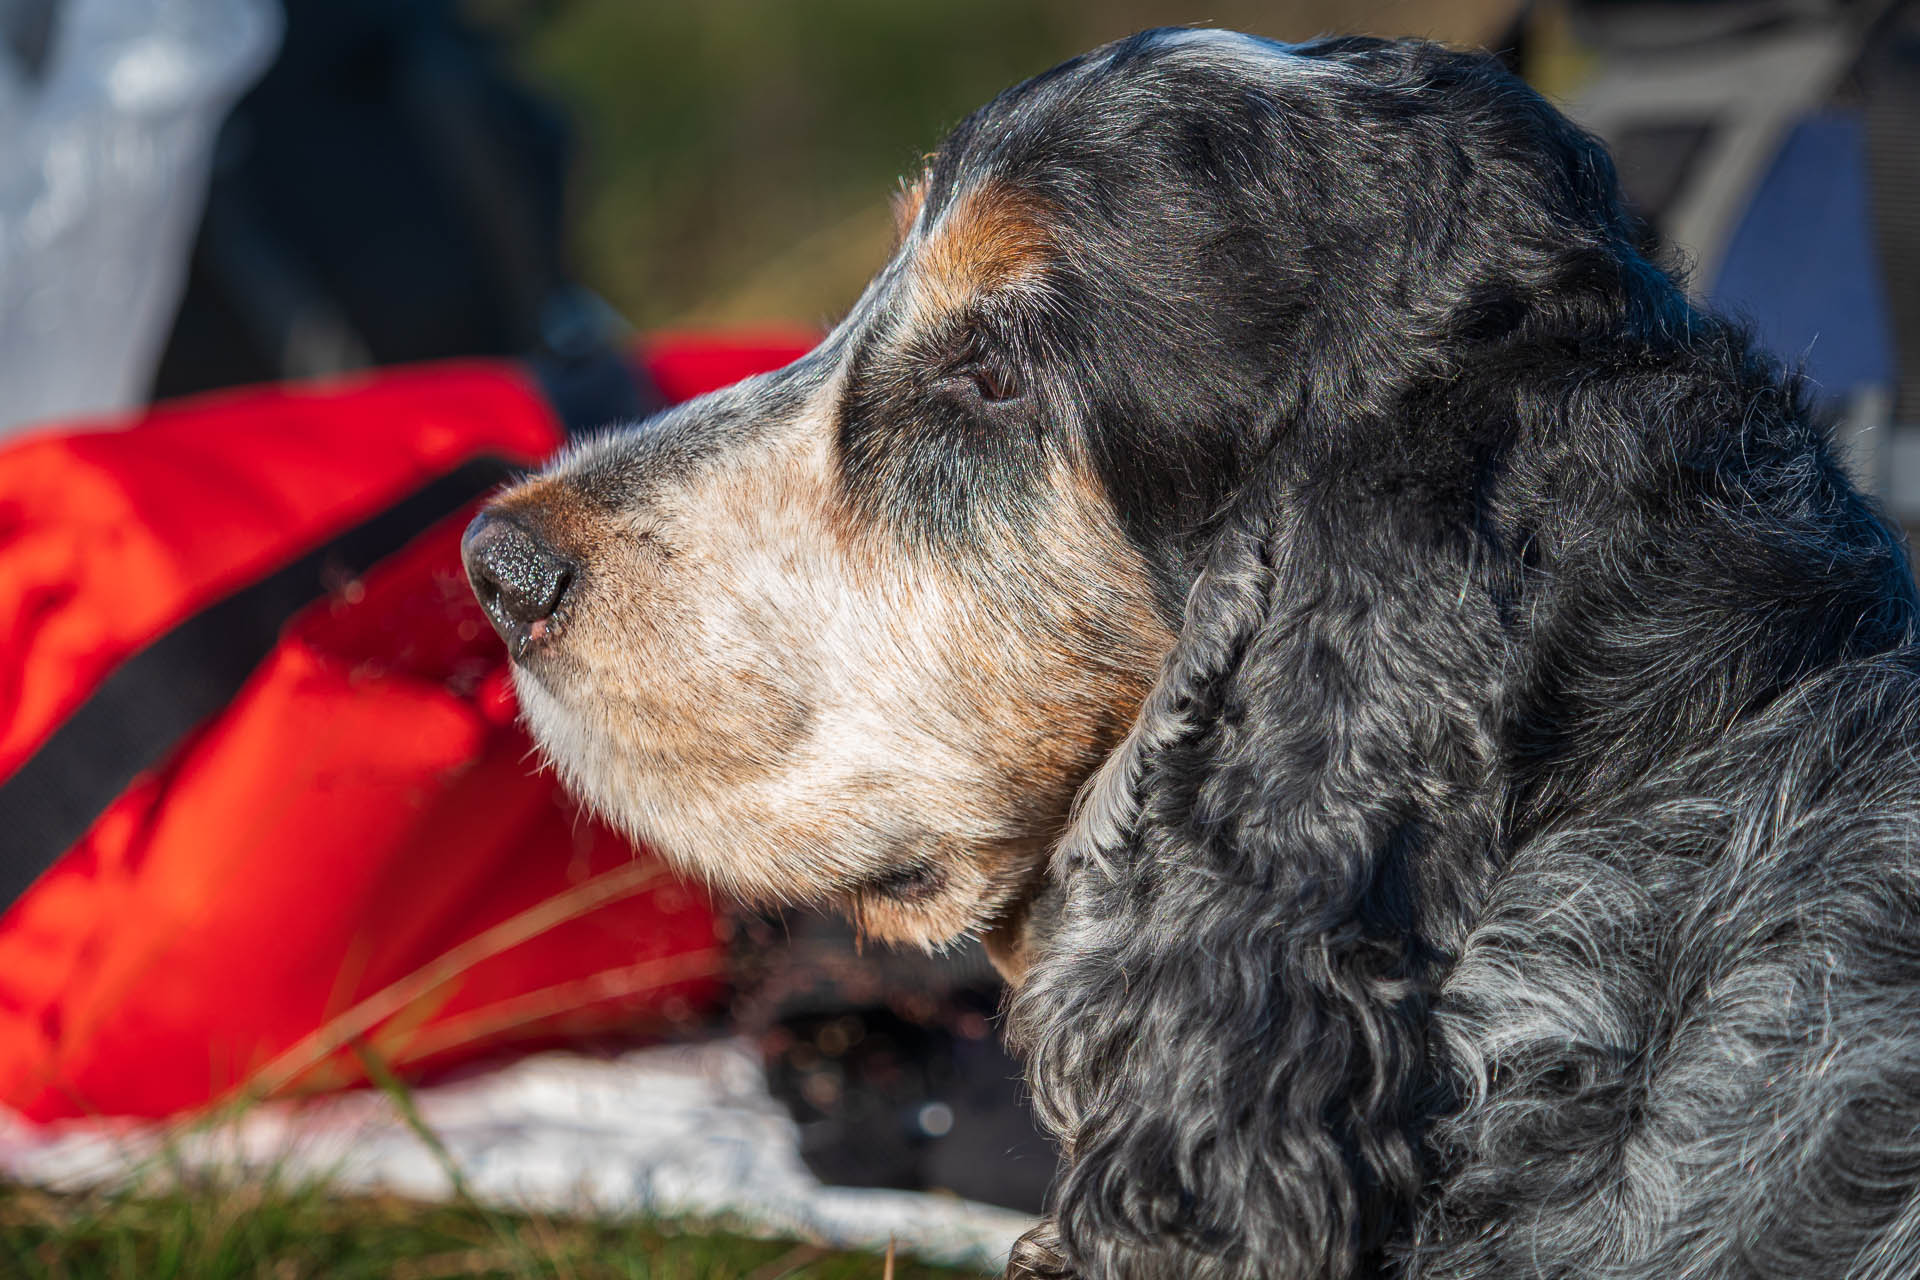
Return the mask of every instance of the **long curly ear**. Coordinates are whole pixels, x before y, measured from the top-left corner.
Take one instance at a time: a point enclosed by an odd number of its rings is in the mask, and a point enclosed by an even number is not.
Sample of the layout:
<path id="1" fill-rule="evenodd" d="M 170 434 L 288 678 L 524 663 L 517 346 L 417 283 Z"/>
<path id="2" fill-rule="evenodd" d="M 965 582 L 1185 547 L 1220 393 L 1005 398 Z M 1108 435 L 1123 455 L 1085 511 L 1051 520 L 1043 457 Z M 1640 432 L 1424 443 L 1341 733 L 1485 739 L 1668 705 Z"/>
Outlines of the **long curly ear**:
<path id="1" fill-rule="evenodd" d="M 1128 739 L 1095 780 L 1055 865 L 1067 893 L 1060 924 L 1011 1008 L 1014 1042 L 1028 1054 L 1035 1099 L 1070 1155 L 1050 1224 L 1024 1241 L 1010 1274 L 1194 1280 L 1204 1277 L 1335 1280 L 1358 1273 L 1409 1212 L 1423 1177 L 1420 1137 L 1427 1108 L 1426 997 L 1488 876 L 1500 806 L 1492 722 L 1501 655 L 1496 554 L 1476 520 L 1477 465 L 1460 441 L 1409 444 L 1407 433 L 1346 429 L 1336 452 L 1281 450 L 1227 513 L 1189 600 L 1182 634 Z"/>

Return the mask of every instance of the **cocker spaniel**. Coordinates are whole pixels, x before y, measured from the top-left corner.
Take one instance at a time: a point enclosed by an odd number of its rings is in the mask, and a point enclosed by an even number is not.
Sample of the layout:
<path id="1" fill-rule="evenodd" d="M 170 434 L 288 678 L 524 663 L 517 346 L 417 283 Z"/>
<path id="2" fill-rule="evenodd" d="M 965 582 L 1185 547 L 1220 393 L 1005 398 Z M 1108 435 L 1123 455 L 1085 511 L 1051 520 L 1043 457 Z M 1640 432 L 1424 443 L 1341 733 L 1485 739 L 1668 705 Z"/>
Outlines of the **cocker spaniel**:
<path id="1" fill-rule="evenodd" d="M 1886 1280 L 1920 1274 L 1920 686 L 1913 579 L 1900 536 L 1846 478 L 1799 382 L 1645 258 L 1604 150 L 1492 61 L 1419 42 L 1337 38 L 1293 47 L 1218 31 L 1154 30 L 1097 50 L 1008 91 L 960 125 L 899 200 L 899 246 L 845 320 L 805 359 L 576 448 L 479 517 L 465 546 L 472 581 L 513 651 L 524 714 L 554 765 L 598 811 L 744 898 L 839 902 L 869 937 L 934 947 L 977 934 L 1017 986 L 1009 1020 L 1041 1112 L 1069 1153 L 1049 1222 L 1016 1250 L 1013 1274 L 1115 1278 L 1820 1277 Z"/>

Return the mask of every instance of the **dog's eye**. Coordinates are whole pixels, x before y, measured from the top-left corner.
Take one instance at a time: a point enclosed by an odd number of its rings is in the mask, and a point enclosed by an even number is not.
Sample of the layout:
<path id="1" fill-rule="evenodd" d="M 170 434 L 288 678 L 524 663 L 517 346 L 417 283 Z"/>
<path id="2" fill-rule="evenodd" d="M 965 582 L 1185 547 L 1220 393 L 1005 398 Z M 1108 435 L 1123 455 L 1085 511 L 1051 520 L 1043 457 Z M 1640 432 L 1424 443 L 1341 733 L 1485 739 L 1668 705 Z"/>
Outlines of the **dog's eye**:
<path id="1" fill-rule="evenodd" d="M 964 372 L 983 401 L 997 403 L 1019 399 L 1024 393 L 1024 389 L 1016 374 L 1010 370 L 993 364 L 976 360 L 965 367 Z"/>
<path id="2" fill-rule="evenodd" d="M 999 353 L 988 345 L 977 332 L 969 331 L 963 337 L 948 364 L 946 376 L 954 386 L 968 390 L 984 403 L 999 404 L 1019 399 L 1025 394 L 1025 385 L 1018 373 Z"/>

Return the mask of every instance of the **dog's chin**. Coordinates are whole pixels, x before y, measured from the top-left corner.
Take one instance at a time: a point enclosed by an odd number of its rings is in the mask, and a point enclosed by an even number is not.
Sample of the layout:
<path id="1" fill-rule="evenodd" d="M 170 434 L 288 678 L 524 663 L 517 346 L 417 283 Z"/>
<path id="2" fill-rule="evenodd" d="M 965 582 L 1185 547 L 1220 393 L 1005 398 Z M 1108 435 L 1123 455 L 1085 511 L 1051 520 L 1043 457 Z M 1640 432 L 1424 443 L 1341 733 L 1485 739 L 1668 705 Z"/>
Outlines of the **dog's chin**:
<path id="1" fill-rule="evenodd" d="M 1059 895 L 1041 860 L 1017 882 L 983 899 L 979 893 L 930 884 L 927 873 L 919 869 L 886 877 L 886 881 L 855 892 L 846 899 L 846 913 L 863 939 L 938 951 L 976 937 L 995 969 L 1012 987 L 1019 984 L 1045 945 L 1058 914 Z"/>
<path id="2" fill-rule="evenodd" d="M 893 945 L 937 951 L 955 944 L 980 930 L 971 905 L 950 892 L 918 898 L 905 898 L 887 891 L 857 890 L 844 897 L 842 909 L 862 939 Z"/>
<path id="3" fill-rule="evenodd" d="M 1039 905 L 1053 901 L 1046 876 L 1046 842 L 1034 839 L 954 862 L 908 863 L 872 877 L 840 896 L 841 907 L 863 940 L 938 951 L 978 938 L 1000 974 L 1014 982 L 1024 973 L 1038 940 L 1037 926 L 1052 917 L 1051 909 Z"/>

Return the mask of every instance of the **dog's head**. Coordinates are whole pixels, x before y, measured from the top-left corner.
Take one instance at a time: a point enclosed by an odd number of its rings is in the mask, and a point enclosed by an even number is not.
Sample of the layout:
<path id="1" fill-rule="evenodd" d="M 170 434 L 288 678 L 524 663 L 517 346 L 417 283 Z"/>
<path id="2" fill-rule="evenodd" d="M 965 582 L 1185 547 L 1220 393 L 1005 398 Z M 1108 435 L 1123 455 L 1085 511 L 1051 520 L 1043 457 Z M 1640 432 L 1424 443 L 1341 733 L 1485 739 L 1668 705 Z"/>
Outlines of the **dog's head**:
<path id="1" fill-rule="evenodd" d="M 1074 60 L 1009 91 L 961 124 L 899 198 L 899 245 L 853 309 L 816 350 L 794 364 L 582 445 L 493 503 L 470 530 L 465 553 L 475 587 L 513 652 L 523 711 L 550 760 L 595 809 L 718 885 L 755 900 L 835 900 L 873 937 L 930 944 L 997 929 L 1011 945 L 1078 790 L 1125 734 L 1175 637 L 1216 520 L 1277 442 L 1382 404 L 1527 319 L 1582 260 L 1616 264 L 1623 236 L 1605 155 L 1489 62 L 1421 44 L 1343 39 L 1290 47 L 1228 32 L 1151 31 Z"/>

